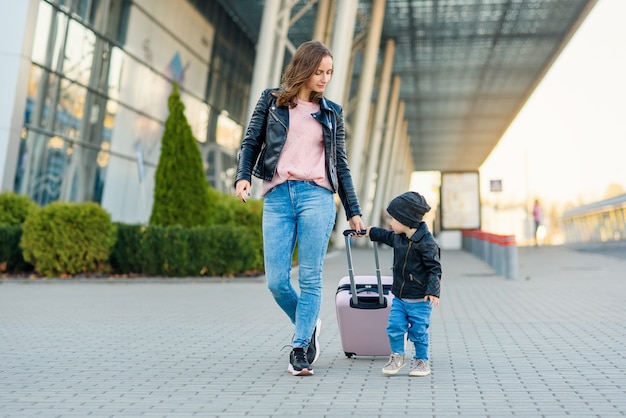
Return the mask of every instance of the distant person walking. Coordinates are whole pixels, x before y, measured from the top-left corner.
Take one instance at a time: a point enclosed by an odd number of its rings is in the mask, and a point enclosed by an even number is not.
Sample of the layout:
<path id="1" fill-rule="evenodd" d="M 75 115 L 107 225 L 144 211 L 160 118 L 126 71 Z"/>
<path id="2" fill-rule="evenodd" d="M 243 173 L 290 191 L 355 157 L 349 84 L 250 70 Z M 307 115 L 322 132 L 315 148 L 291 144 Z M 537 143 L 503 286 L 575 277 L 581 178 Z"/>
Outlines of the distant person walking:
<path id="1" fill-rule="evenodd" d="M 541 225 L 543 218 L 543 213 L 538 199 L 535 199 L 533 209 L 533 216 L 535 228 L 534 230 L 535 246 L 539 245 L 538 244 L 538 234 L 539 228 Z"/>

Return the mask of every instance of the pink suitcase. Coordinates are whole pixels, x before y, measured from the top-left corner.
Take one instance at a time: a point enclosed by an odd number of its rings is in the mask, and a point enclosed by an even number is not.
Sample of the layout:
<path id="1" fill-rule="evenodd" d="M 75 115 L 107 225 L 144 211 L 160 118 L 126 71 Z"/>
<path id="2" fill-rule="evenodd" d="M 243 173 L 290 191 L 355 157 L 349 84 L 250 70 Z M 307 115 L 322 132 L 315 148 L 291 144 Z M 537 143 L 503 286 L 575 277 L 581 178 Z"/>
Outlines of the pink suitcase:
<path id="1" fill-rule="evenodd" d="M 336 311 L 341 342 L 344 353 L 349 359 L 353 356 L 390 356 L 391 350 L 386 331 L 387 324 L 393 296 L 391 292 L 392 276 L 381 276 L 378 256 L 377 243 L 373 243 L 376 272 L 376 276 L 355 276 L 352 263 L 351 245 L 349 236 L 355 230 L 345 230 L 344 234 L 346 241 L 346 247 L 349 275 L 340 279 L 336 295 Z"/>

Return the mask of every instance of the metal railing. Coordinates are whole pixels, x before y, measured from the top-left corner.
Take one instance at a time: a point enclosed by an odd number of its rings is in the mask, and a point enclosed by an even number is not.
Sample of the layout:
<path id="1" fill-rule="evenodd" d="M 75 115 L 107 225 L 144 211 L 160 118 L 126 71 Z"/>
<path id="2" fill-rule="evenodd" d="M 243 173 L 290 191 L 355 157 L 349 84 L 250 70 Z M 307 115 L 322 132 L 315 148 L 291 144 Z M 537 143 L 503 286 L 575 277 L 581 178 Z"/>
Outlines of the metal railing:
<path id="1" fill-rule="evenodd" d="M 605 243 L 622 241 L 626 243 L 626 194 L 568 210 L 563 213 L 562 220 L 566 244 Z"/>

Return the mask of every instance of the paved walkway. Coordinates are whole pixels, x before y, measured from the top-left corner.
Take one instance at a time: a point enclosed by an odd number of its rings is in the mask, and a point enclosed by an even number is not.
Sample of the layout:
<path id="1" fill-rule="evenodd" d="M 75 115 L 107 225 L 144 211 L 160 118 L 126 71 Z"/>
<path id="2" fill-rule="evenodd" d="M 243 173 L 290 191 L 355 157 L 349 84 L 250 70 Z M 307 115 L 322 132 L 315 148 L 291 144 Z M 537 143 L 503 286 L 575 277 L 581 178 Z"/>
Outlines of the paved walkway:
<path id="1" fill-rule="evenodd" d="M 311 377 L 293 377 L 286 372 L 288 350 L 280 348 L 291 341 L 292 327 L 270 297 L 262 279 L 102 280 L 0 281 L 0 417 L 349 417 L 452 417 L 562 417 L 614 417 L 626 415 L 626 259 L 573 251 L 560 247 L 520 248 L 520 280 L 506 280 L 478 259 L 463 251 L 443 251 L 442 305 L 434 310 L 431 332 L 432 376 L 412 379 L 405 374 L 385 378 L 380 371 L 386 358 L 345 358 L 341 349 L 334 307 L 334 291 L 339 277 L 347 274 L 344 252 L 330 253 L 326 263 L 321 342 L 322 354 Z M 368 274 L 374 269 L 369 249 L 357 249 L 354 253 L 357 274 Z M 383 250 L 380 257 L 387 272 L 390 264 L 390 250 Z"/>

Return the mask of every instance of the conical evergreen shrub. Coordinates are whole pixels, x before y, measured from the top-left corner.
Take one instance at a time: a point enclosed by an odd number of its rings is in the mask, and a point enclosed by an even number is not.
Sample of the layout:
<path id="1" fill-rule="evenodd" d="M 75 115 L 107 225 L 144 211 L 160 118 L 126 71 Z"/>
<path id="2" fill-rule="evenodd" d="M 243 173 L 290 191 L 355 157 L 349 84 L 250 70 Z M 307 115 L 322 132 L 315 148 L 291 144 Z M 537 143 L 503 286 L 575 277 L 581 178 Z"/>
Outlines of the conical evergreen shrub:
<path id="1" fill-rule="evenodd" d="M 185 108 L 180 97 L 178 85 L 174 83 L 172 92 L 168 100 L 169 115 L 167 119 L 162 139 L 161 152 L 156 172 L 153 207 L 150 219 L 150 225 L 168 226 L 178 225 L 188 227 L 208 225 L 209 219 L 209 196 L 208 185 L 204 175 L 202 161 L 199 148 L 184 113 Z"/>

